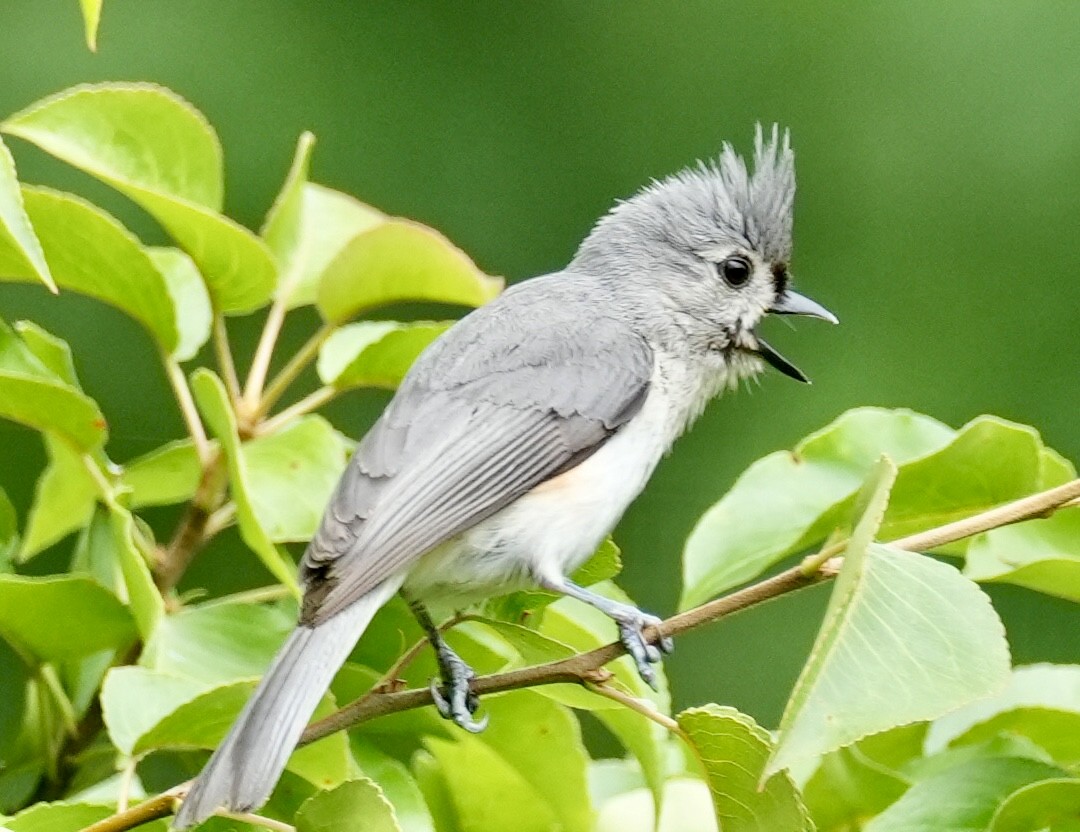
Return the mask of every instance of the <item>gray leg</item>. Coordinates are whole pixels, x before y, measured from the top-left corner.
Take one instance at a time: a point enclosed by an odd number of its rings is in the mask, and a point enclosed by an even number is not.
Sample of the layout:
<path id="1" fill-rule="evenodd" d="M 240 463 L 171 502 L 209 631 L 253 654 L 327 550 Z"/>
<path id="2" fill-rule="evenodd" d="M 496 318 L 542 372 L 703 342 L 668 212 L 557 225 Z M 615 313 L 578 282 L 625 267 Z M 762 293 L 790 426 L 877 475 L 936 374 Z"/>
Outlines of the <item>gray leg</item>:
<path id="1" fill-rule="evenodd" d="M 584 602 L 598 609 L 613 619 L 618 625 L 621 641 L 634 661 L 642 679 L 655 690 L 656 682 L 655 673 L 651 665 L 660 662 L 663 653 L 670 653 L 675 645 L 670 637 L 662 636 L 655 645 L 645 638 L 644 629 L 650 626 L 658 628 L 662 620 L 630 605 L 611 600 L 577 585 L 565 577 L 556 580 L 541 578 L 539 583 L 543 588 L 569 596 Z"/>
<path id="2" fill-rule="evenodd" d="M 484 730 L 488 723 L 488 716 L 476 722 L 471 718 L 479 706 L 479 699 L 470 689 L 470 681 L 475 678 L 474 672 L 448 644 L 424 607 L 417 601 L 402 593 L 415 617 L 427 636 L 435 651 L 443 685 L 441 689 L 433 678 L 430 684 L 431 693 L 436 707 L 441 715 L 471 733 L 478 733 Z"/>

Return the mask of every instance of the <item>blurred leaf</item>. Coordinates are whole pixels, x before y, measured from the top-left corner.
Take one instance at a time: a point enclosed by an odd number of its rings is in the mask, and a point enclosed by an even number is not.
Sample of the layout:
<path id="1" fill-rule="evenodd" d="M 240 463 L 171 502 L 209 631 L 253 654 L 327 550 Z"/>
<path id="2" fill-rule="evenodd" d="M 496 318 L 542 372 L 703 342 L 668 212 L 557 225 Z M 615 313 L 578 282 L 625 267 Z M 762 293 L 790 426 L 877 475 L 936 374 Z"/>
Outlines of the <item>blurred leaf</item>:
<path id="1" fill-rule="evenodd" d="M 109 806 L 56 802 L 52 803 L 38 803 L 20 812 L 9 820 L 4 821 L 4 827 L 14 832 L 75 832 L 107 817 L 114 813 L 114 808 Z"/>
<path id="2" fill-rule="evenodd" d="M 287 766 L 289 770 L 304 778 L 319 789 L 330 789 L 359 774 L 351 753 L 348 734 L 344 732 L 338 732 L 311 744 L 296 749 L 290 757 Z M 322 699 L 312 715 L 312 721 L 324 718 L 337 710 L 337 703 L 332 695 L 326 694 Z"/>
<path id="3" fill-rule="evenodd" d="M 654 823 L 654 811 L 651 793 L 645 789 L 636 789 L 612 796 L 600 806 L 595 832 L 653 832 L 654 828 L 660 832 L 717 832 L 717 825 L 709 788 L 703 781 L 682 777 L 669 779 L 665 784 L 663 807 L 658 825 Z"/>
<path id="4" fill-rule="evenodd" d="M 684 588 L 679 608 L 687 609 L 752 578 L 777 561 L 827 537 L 836 521 L 830 509 L 837 511 L 855 493 L 880 454 L 888 454 L 898 465 L 943 448 L 955 434 L 946 425 L 910 411 L 861 408 L 846 412 L 827 427 L 801 441 L 792 452 L 778 451 L 754 463 L 736 482 L 732 489 L 703 515 L 687 540 L 683 556 Z"/>
<path id="5" fill-rule="evenodd" d="M 76 389 L 82 389 L 78 381 L 70 348 L 66 342 L 50 333 L 31 321 L 16 321 L 14 328 L 25 346 L 56 378 Z"/>
<path id="6" fill-rule="evenodd" d="M 252 495 L 252 484 L 247 471 L 245 455 L 240 445 L 235 416 L 230 405 L 228 395 L 222 382 L 214 373 L 204 368 L 200 368 L 191 375 L 192 391 L 209 429 L 220 442 L 228 465 L 230 490 L 237 507 L 237 519 L 241 535 L 247 545 L 257 554 L 271 574 L 298 596 L 300 592 L 296 577 L 296 569 L 287 552 L 276 547 L 261 524 L 255 510 Z"/>
<path id="7" fill-rule="evenodd" d="M 222 198 L 222 160 L 218 139 L 204 117 L 181 97 L 163 88 L 146 84 L 100 84 L 76 87 L 42 100 L 9 118 L 0 128 L 34 143 L 42 149 L 117 188 L 153 215 L 198 265 L 217 308 L 225 313 L 250 311 L 264 304 L 275 288 L 276 270 L 269 250 L 255 235 L 220 214 Z"/>
<path id="8" fill-rule="evenodd" d="M 971 542 L 966 555 L 965 575 L 973 580 L 1010 583 L 1073 601 L 1080 601 L 1080 507 L 1060 510 L 1047 519 L 1038 519 L 996 529 L 978 536 Z"/>
<path id="9" fill-rule="evenodd" d="M 315 303 L 319 282 L 328 265 L 353 237 L 382 223 L 386 219 L 382 213 L 346 194 L 305 181 L 301 189 L 300 227 L 296 246 L 286 255 L 286 251 L 276 249 L 284 276 L 280 282 L 281 291 L 287 293 L 289 308 Z"/>
<path id="10" fill-rule="evenodd" d="M 568 658 L 576 653 L 572 648 L 532 629 L 508 622 L 489 619 L 485 619 L 477 623 L 492 630 L 500 636 L 517 651 L 521 658 L 521 666 L 535 665 Z"/>
<path id="11" fill-rule="evenodd" d="M 439 761 L 431 753 L 421 750 L 412 756 L 412 770 L 425 801 L 434 821 L 437 832 L 461 832 L 461 828 L 447 782 L 443 777 Z"/>
<path id="12" fill-rule="evenodd" d="M 257 438 L 243 444 L 241 450 L 249 491 L 248 495 L 256 522 L 272 542 L 306 542 L 313 537 L 331 495 L 346 465 L 347 445 L 339 433 L 322 417 L 312 415 L 300 418 L 275 433 Z"/>
<path id="13" fill-rule="evenodd" d="M 121 486 L 129 490 L 130 505 L 134 508 L 155 505 L 168 505 L 187 501 L 195 493 L 201 474 L 201 465 L 194 447 L 190 440 L 180 440 L 168 443 L 126 464 L 121 475 Z"/>
<path id="14" fill-rule="evenodd" d="M 331 790 L 318 793 L 303 803 L 296 815 L 295 824 L 298 832 L 401 832 L 393 807 L 378 786 L 368 778 L 359 778 L 342 784 Z"/>
<path id="15" fill-rule="evenodd" d="M 404 764 L 377 749 L 372 743 L 360 736 L 352 735 L 350 747 L 363 775 L 375 782 L 392 805 L 402 832 L 434 832 L 434 823 L 418 784 Z"/>
<path id="16" fill-rule="evenodd" d="M 287 279 L 294 274 L 286 269 L 292 264 L 302 239 L 302 217 L 305 186 L 307 182 L 311 155 L 315 142 L 314 134 L 305 131 L 299 138 L 293 160 L 282 187 L 270 209 L 260 233 L 277 260 L 282 275 Z M 279 284 L 279 292 L 288 291 L 291 287 Z"/>
<path id="17" fill-rule="evenodd" d="M 712 795 L 718 824 L 726 832 L 740 832 L 744 830 L 812 830 L 813 826 L 794 786 L 786 773 L 780 772 L 767 776 L 764 771 L 772 743 L 769 734 L 749 717 L 732 708 L 712 704 L 683 711 L 676 718 L 694 752 L 703 765 Z"/>
<path id="18" fill-rule="evenodd" d="M 817 829 L 821 831 L 856 829 L 864 819 L 877 814 L 901 796 L 911 784 L 912 777 L 901 770 L 909 760 L 922 756 L 922 745 L 927 729 L 926 723 L 916 723 L 871 736 L 824 756 L 802 790 L 803 798 Z"/>
<path id="19" fill-rule="evenodd" d="M 121 572 L 123 576 L 127 599 L 141 638 L 144 642 L 150 638 L 165 615 L 165 604 L 151 574 L 146 558 L 135 541 L 135 520 L 129 511 L 114 504 L 110 509 L 112 520 L 111 525 Z"/>
<path id="20" fill-rule="evenodd" d="M 34 500 L 28 516 L 22 547 L 18 557 L 20 561 L 26 561 L 89 522 L 98 494 L 98 487 L 88 471 L 81 455 L 68 445 L 47 434 L 43 437 L 50 462 L 37 480 Z"/>
<path id="21" fill-rule="evenodd" d="M 171 353 L 177 346 L 176 312 L 165 280 L 134 235 L 109 214 L 77 196 L 48 189 L 24 187 L 23 192 L 27 211 L 36 230 L 55 281 L 60 288 L 84 294 L 119 309 L 143 325 L 165 353 Z M 24 276 L 11 274 L 16 280 Z"/>
<path id="22" fill-rule="evenodd" d="M 1064 776 L 1063 770 L 1034 760 L 1011 757 L 978 759 L 950 768 L 916 783 L 897 801 L 863 827 L 866 832 L 938 832 L 942 830 L 971 831 L 986 830 L 998 808 L 1014 791 L 1034 782 Z"/>
<path id="23" fill-rule="evenodd" d="M 482 738 L 463 735 L 456 743 L 432 738 L 425 741 L 439 765 L 462 829 L 571 830 L 591 830 L 592 820 L 586 785 L 586 757 L 576 721 L 569 712 L 531 691 L 521 691 L 485 699 L 485 706 L 491 715 L 491 723 Z"/>
<path id="24" fill-rule="evenodd" d="M 42 661 L 53 661 L 84 656 L 104 650 L 122 648 L 135 639 L 135 629 L 130 613 L 113 594 L 92 580 L 79 576 L 29 577 L 0 574 L 0 635 L 24 655 L 31 655 Z"/>
<path id="25" fill-rule="evenodd" d="M 973 727 L 952 742 L 955 746 L 984 742 L 997 736 L 1026 737 L 1046 751 L 1054 761 L 1066 767 L 1080 766 L 1080 712 L 1037 707 L 1022 707 L 1000 713 Z"/>
<path id="26" fill-rule="evenodd" d="M 0 138 L 0 274 L 7 276 L 21 275 L 42 282 L 53 292 L 57 290 L 39 241 L 26 213 L 13 159 L 5 144 Z"/>
<path id="27" fill-rule="evenodd" d="M 1022 787 L 1011 794 L 997 809 L 987 832 L 1028 832 L 1045 829 L 1054 832 L 1073 832 L 1080 827 L 1080 779 L 1071 778 L 1045 780 Z"/>
<path id="28" fill-rule="evenodd" d="M 196 265 L 188 255 L 178 249 L 166 247 L 149 247 L 144 250 L 163 278 L 173 304 L 178 341 L 172 355 L 182 362 L 192 359 L 207 341 L 210 335 L 212 322 L 212 308 L 206 285 Z"/>
<path id="29" fill-rule="evenodd" d="M 1008 681 L 1009 656 L 1002 625 L 986 596 L 950 566 L 930 558 L 871 543 L 883 513 L 895 468 L 884 464 L 867 484 L 867 505 L 847 547 L 842 568 L 811 655 L 801 673 L 781 719 L 776 750 L 765 771 L 770 773 L 842 747 L 863 737 L 905 724 L 935 718 L 972 700 L 989 695 Z"/>
<path id="30" fill-rule="evenodd" d="M 279 608 L 257 605 L 230 603 L 210 603 L 197 606 L 190 606 L 164 619 L 143 651 L 138 664 L 145 667 L 215 685 L 261 676 L 295 623 L 293 615 Z"/>
<path id="31" fill-rule="evenodd" d="M 399 385 L 412 364 L 424 349 L 450 326 L 450 322 L 401 323 L 389 321 L 366 321 L 345 326 L 333 333 L 321 349 L 317 365 L 318 373 L 323 383 L 338 389 L 357 387 L 375 387 L 393 390 Z"/>
<path id="32" fill-rule="evenodd" d="M 30 669 L 4 641 L 0 639 L 0 702 L 4 702 L 4 707 L 0 708 L 0 771 L 7 769 L 14 761 L 11 754 L 12 748 L 20 733 L 23 722 L 23 712 Z"/>
<path id="33" fill-rule="evenodd" d="M 137 666 L 123 666 L 110 668 L 105 677 L 100 696 L 103 718 L 112 744 L 125 755 L 131 756 L 138 740 L 178 707 L 194 698 L 206 689 L 206 684 L 189 678 Z"/>
<path id="34" fill-rule="evenodd" d="M 178 703 L 136 738 L 133 748 L 134 754 L 142 754 L 148 751 L 167 748 L 197 748 L 212 749 L 220 743 L 255 689 L 256 680 L 234 682 L 203 690 Z M 147 690 L 146 695 L 155 695 L 159 690 L 152 687 Z M 177 687 L 175 692 L 178 697 L 182 688 Z"/>
<path id="35" fill-rule="evenodd" d="M 0 572 L 8 571 L 8 567 L 19 545 L 18 526 L 18 520 L 16 510 L 4 490 L 0 487 Z"/>
<path id="36" fill-rule="evenodd" d="M 103 0 L 80 0 L 80 4 L 84 21 L 85 35 L 88 48 L 93 52 L 97 52 L 97 36 Z"/>
<path id="37" fill-rule="evenodd" d="M 363 312 L 392 303 L 415 301 L 425 301 L 478 307 L 497 296 L 503 285 L 502 280 L 484 275 L 467 256 L 434 230 L 405 220 L 392 219 L 353 237 L 326 268 L 318 287 L 318 307 L 326 321 L 342 323 Z"/>

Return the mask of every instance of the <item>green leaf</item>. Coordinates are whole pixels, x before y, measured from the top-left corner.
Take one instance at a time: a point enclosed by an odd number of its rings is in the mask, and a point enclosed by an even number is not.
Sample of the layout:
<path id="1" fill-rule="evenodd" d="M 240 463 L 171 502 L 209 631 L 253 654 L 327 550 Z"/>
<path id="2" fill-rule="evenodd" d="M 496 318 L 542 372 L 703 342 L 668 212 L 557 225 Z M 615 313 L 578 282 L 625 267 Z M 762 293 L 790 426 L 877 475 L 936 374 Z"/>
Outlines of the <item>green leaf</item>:
<path id="1" fill-rule="evenodd" d="M 46 434 L 44 440 L 50 462 L 40 476 L 36 485 L 34 501 L 30 510 L 21 549 L 18 557 L 20 561 L 26 561 L 88 523 L 98 497 L 98 487 L 88 471 L 81 454 L 66 444 Z"/>
<path id="2" fill-rule="evenodd" d="M 686 777 L 674 777 L 664 783 L 663 807 L 658 824 L 654 820 L 654 809 L 651 793 L 645 789 L 635 789 L 614 795 L 605 800 L 600 807 L 595 832 L 696 832 L 718 832 L 710 791 L 704 782 Z"/>
<path id="3" fill-rule="evenodd" d="M 1022 787 L 1011 794 L 997 809 L 987 832 L 1028 832 L 1045 829 L 1057 832 L 1070 832 L 1080 828 L 1080 778 L 1061 778 L 1045 780 Z"/>
<path id="4" fill-rule="evenodd" d="M 703 765 L 712 796 L 718 824 L 726 832 L 740 832 L 744 830 L 812 830 L 813 826 L 794 786 L 786 773 L 778 772 L 768 776 L 764 771 L 771 747 L 770 735 L 749 717 L 732 708 L 712 704 L 683 711 L 676 718 L 694 752 Z"/>
<path id="5" fill-rule="evenodd" d="M 144 84 L 101 84 L 74 88 L 45 99 L 9 118 L 0 128 L 33 144 L 118 189 L 153 215 L 198 265 L 218 310 L 229 313 L 250 311 L 264 304 L 276 286 L 276 269 L 268 247 L 255 235 L 220 214 L 222 198 L 222 162 L 219 141 L 204 117 L 188 103 L 165 88 Z"/>
<path id="6" fill-rule="evenodd" d="M 5 144 L 0 138 L 0 275 L 24 275 L 28 278 L 44 283 L 54 294 L 57 289 L 40 243 L 26 213 L 13 159 Z"/>
<path id="7" fill-rule="evenodd" d="M 112 216 L 78 197 L 49 189 L 24 187 L 23 192 L 27 212 L 36 230 L 55 281 L 60 288 L 84 294 L 120 309 L 144 326 L 165 353 L 171 353 L 177 345 L 176 315 L 166 282 L 137 239 Z"/>
<path id="8" fill-rule="evenodd" d="M 1013 757 L 980 758 L 952 767 L 918 782 L 901 798 L 863 827 L 865 832 L 980 832 L 987 829 L 1000 805 L 1014 792 L 1030 783 L 1063 776 L 1063 770 L 1034 760 Z"/>
<path id="9" fill-rule="evenodd" d="M 178 341 L 172 356 L 179 361 L 187 361 L 194 357 L 210 337 L 212 322 L 212 307 L 206 285 L 193 260 L 186 254 L 178 249 L 166 247 L 149 247 L 144 250 L 164 280 L 172 302 Z"/>
<path id="10" fill-rule="evenodd" d="M 12 832 L 75 832 L 112 815 L 115 811 L 113 807 L 102 805 L 78 804 L 56 802 L 54 803 L 38 803 L 22 811 L 9 820 L 4 821 L 4 827 Z"/>
<path id="11" fill-rule="evenodd" d="M 449 785 L 442 775 L 442 771 L 438 761 L 431 753 L 421 750 L 414 754 L 412 760 L 412 770 L 433 818 L 437 832 L 461 832 L 461 828 L 449 789 Z"/>
<path id="12" fill-rule="evenodd" d="M 114 503 L 110 506 L 112 536 L 115 542 L 119 566 L 124 580 L 125 594 L 141 638 L 144 642 L 150 638 L 165 615 L 164 601 L 153 579 L 147 560 L 135 541 L 135 519 L 130 512 Z"/>
<path id="13" fill-rule="evenodd" d="M 80 4 L 84 21 L 85 35 L 88 48 L 93 52 L 97 52 L 97 36 L 103 0 L 80 0 Z"/>
<path id="14" fill-rule="evenodd" d="M 952 567 L 933 559 L 871 543 L 885 508 L 896 469 L 885 459 L 867 484 L 867 505 L 852 536 L 815 645 L 784 711 L 774 756 L 765 770 L 769 773 L 842 747 L 863 737 L 912 722 L 931 719 L 1005 686 L 1009 671 L 1009 656 L 1002 625 L 986 596 Z"/>
<path id="15" fill-rule="evenodd" d="M 1012 583 L 1047 594 L 1080 602 L 1080 507 L 1059 510 L 1049 518 L 1033 520 L 996 529 L 978 536 L 971 542 L 966 555 L 965 575 L 977 581 Z"/>
<path id="16" fill-rule="evenodd" d="M 426 744 L 439 763 L 462 829 L 591 830 L 592 820 L 586 781 L 587 756 L 581 743 L 577 722 L 569 712 L 531 691 L 486 698 L 485 706 L 491 714 L 491 723 L 481 738 L 463 735 L 456 743 L 428 737 Z"/>
<path id="17" fill-rule="evenodd" d="M 274 607 L 222 602 L 189 607 L 164 619 L 145 648 L 139 660 L 140 665 L 159 671 L 197 680 L 211 686 L 261 676 L 295 623 L 295 616 L 290 612 Z"/>
<path id="18" fill-rule="evenodd" d="M 138 740 L 178 707 L 194 698 L 207 689 L 205 684 L 193 679 L 136 666 L 124 666 L 111 668 L 105 676 L 100 697 L 103 718 L 113 745 L 125 755 L 132 755 Z"/>
<path id="19" fill-rule="evenodd" d="M 271 207 L 260 234 L 273 253 L 286 280 L 294 273 L 286 269 L 292 265 L 302 240 L 302 228 L 304 193 L 309 171 L 311 154 L 315 143 L 315 136 L 309 132 L 304 132 L 300 136 L 293 160 L 282 188 Z M 283 281 L 278 291 L 289 291 Z"/>
<path id="20" fill-rule="evenodd" d="M 70 348 L 66 342 L 48 332 L 31 321 L 16 321 L 14 329 L 25 346 L 44 366 L 56 378 L 74 388 L 82 389 L 78 381 Z"/>
<path id="21" fill-rule="evenodd" d="M 318 306 L 326 321 L 342 323 L 359 314 L 387 304 L 412 301 L 423 301 L 472 306 L 479 306 L 496 297 L 503 287 L 503 280 L 483 274 L 467 256 L 434 230 L 409 221 L 392 219 L 353 237 L 326 268 L 318 287 Z"/>
<path id="22" fill-rule="evenodd" d="M 366 321 L 346 326 L 334 332 L 322 347 L 317 364 L 318 373 L 323 383 L 338 389 L 369 387 L 396 389 L 413 363 L 423 350 L 450 326 L 450 322 L 424 322 L 407 324 L 389 321 Z"/>
<path id="23" fill-rule="evenodd" d="M 249 497 L 255 520 L 271 542 L 306 542 L 313 536 L 332 493 L 346 465 L 347 443 L 326 420 L 318 416 L 304 416 L 279 431 L 244 443 L 241 450 L 249 488 Z"/>
<path id="24" fill-rule="evenodd" d="M 287 296 L 289 308 L 315 303 L 319 283 L 328 265 L 353 237 L 382 223 L 386 219 L 381 212 L 343 193 L 314 184 L 305 182 L 301 189 L 300 227 L 296 245 L 290 251 L 284 240 L 269 242 L 278 256 L 283 275 L 278 292 Z M 291 186 L 288 179 L 282 193 Z M 289 177 L 295 182 L 292 170 Z M 293 171 L 299 172 L 294 162 Z"/>
<path id="25" fill-rule="evenodd" d="M 116 597 L 103 587 L 86 577 L 72 576 L 29 577 L 8 574 L 0 576 L 0 635 L 22 653 L 42 661 L 55 661 L 85 656 L 101 651 L 121 648 L 133 642 L 136 632 L 130 613 Z"/>
<path id="26" fill-rule="evenodd" d="M 102 446 L 107 436 L 105 420 L 94 401 L 73 388 L 48 378 L 6 369 L 0 360 L 0 416 L 38 430 L 54 433 L 81 451 L 88 451 Z"/>
<path id="27" fill-rule="evenodd" d="M 196 491 L 201 475 L 201 465 L 196 450 L 190 440 L 181 440 L 166 444 L 126 464 L 120 478 L 121 486 L 128 490 L 130 505 L 134 508 L 158 505 L 168 505 L 188 501 Z"/>
<path id="28" fill-rule="evenodd" d="M 679 608 L 687 609 L 752 578 L 777 561 L 826 538 L 838 521 L 849 516 L 851 499 L 880 455 L 887 454 L 898 464 L 927 455 L 945 446 L 955 434 L 946 425 L 910 411 L 861 408 L 846 412 L 827 427 L 801 441 L 793 451 L 775 452 L 753 464 L 737 481 L 731 490 L 702 516 L 687 541 L 683 556 L 684 586 Z"/>
<path id="29" fill-rule="evenodd" d="M 256 680 L 247 680 L 222 685 L 204 690 L 177 704 L 136 738 L 132 751 L 138 755 L 160 749 L 212 749 L 221 742 L 256 687 Z M 149 688 L 146 695 L 152 695 L 158 692 L 155 688 Z M 175 694 L 178 699 L 182 688 L 176 687 Z"/>
<path id="30" fill-rule="evenodd" d="M 402 832 L 434 832 L 434 823 L 418 784 L 405 765 L 379 750 L 369 741 L 355 734 L 350 737 L 350 747 L 363 775 L 375 782 L 392 805 Z"/>
<path id="31" fill-rule="evenodd" d="M 366 778 L 359 778 L 344 783 L 331 790 L 318 793 L 303 803 L 296 814 L 295 823 L 298 832 L 401 832 L 394 809 L 381 790 L 374 782 Z"/>
<path id="32" fill-rule="evenodd" d="M 5 491 L 0 487 L 0 572 L 8 571 L 7 567 L 19 545 L 18 526 L 18 520 L 16 511 Z"/>
<path id="33" fill-rule="evenodd" d="M 230 490 L 237 507 L 237 519 L 241 535 L 245 542 L 259 557 L 270 572 L 296 595 L 300 595 L 295 566 L 284 550 L 277 548 L 261 524 L 255 510 L 252 494 L 252 481 L 249 477 L 245 455 L 240 444 L 235 416 L 229 403 L 228 395 L 222 382 L 214 373 L 201 367 L 191 377 L 192 391 L 209 428 L 219 441 L 228 465 Z"/>

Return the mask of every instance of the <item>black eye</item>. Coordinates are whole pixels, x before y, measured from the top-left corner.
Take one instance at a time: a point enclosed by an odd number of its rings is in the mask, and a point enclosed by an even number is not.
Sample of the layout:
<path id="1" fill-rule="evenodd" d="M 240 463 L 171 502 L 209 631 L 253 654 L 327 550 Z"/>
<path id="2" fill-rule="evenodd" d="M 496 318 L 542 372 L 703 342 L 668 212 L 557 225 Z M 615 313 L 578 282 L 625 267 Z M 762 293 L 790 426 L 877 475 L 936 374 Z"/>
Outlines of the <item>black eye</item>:
<path id="1" fill-rule="evenodd" d="M 718 264 L 718 270 L 723 279 L 731 286 L 737 288 L 743 286 L 749 279 L 752 273 L 752 266 L 746 258 L 739 256 L 732 256 Z"/>

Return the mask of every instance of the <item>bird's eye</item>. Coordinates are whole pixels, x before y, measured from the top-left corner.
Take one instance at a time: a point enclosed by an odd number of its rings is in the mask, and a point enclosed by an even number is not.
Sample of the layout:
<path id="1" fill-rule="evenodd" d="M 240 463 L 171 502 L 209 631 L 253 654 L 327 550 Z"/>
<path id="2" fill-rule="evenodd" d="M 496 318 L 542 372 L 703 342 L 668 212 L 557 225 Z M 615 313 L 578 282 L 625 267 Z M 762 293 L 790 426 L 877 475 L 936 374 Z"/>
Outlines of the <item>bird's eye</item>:
<path id="1" fill-rule="evenodd" d="M 747 283 L 752 273 L 752 266 L 746 258 L 739 256 L 732 256 L 718 264 L 718 270 L 721 276 L 727 284 L 735 288 L 740 287 Z"/>

